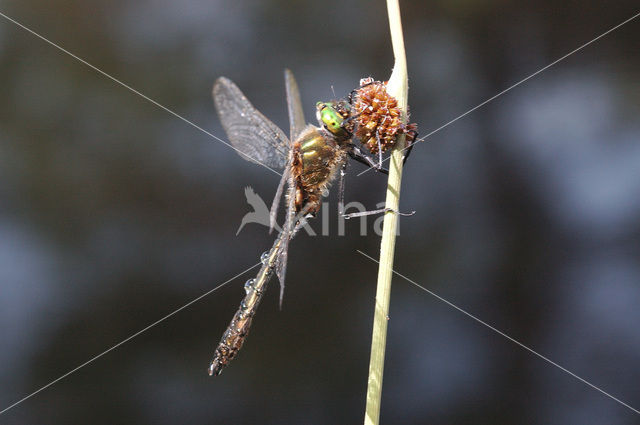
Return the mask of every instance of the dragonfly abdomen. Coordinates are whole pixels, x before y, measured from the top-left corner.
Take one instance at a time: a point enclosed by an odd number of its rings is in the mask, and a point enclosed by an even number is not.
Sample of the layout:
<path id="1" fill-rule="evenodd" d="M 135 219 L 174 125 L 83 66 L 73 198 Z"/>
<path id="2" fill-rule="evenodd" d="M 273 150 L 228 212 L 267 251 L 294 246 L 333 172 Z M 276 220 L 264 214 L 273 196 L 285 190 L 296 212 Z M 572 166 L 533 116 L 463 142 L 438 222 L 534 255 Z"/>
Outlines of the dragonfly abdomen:
<path id="1" fill-rule="evenodd" d="M 266 289 L 267 284 L 273 273 L 282 245 L 283 239 L 289 236 L 282 232 L 279 235 L 271 249 L 260 258 L 263 264 L 255 279 L 248 280 L 245 284 L 245 288 L 246 294 L 230 323 L 223 335 L 216 349 L 208 370 L 209 375 L 219 375 L 222 371 L 235 357 L 241 348 L 249 332 L 252 321 L 258 306 Z"/>

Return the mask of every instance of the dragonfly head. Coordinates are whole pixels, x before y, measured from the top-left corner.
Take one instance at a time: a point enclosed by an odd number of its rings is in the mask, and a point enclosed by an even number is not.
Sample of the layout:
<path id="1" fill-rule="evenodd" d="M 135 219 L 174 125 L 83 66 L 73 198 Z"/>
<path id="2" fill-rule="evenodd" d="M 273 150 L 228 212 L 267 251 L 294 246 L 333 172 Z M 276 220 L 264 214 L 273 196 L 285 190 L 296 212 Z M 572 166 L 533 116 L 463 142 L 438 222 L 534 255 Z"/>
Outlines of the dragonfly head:
<path id="1" fill-rule="evenodd" d="M 344 126 L 345 119 L 338 111 L 335 107 L 334 103 L 330 102 L 319 102 L 316 104 L 317 110 L 317 118 L 320 123 L 322 123 L 323 127 L 333 135 L 340 138 L 349 137 L 349 133 Z"/>

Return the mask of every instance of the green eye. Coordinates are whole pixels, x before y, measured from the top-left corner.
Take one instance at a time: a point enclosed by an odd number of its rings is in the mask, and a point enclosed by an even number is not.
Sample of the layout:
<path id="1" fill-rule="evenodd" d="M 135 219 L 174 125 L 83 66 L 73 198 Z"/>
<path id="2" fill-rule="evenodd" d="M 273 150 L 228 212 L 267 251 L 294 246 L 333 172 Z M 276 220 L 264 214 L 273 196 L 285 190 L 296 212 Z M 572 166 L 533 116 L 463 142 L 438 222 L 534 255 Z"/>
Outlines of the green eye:
<path id="1" fill-rule="evenodd" d="M 322 122 L 332 134 L 340 134 L 344 132 L 344 129 L 342 128 L 343 118 L 334 108 L 325 104 L 320 111 L 320 118 Z"/>

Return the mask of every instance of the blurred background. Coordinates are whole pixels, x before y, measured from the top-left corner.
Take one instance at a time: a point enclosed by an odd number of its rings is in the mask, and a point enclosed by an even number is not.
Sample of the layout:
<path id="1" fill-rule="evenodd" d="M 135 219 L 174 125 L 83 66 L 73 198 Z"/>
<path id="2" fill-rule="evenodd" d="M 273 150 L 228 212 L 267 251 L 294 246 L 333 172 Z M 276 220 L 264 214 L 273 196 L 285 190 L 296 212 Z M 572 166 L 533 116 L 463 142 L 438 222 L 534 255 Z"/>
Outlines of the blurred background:
<path id="1" fill-rule="evenodd" d="M 256 263 L 272 242 L 266 228 L 252 223 L 235 236 L 242 217 L 251 210 L 243 193 L 249 185 L 269 203 L 280 177 L 239 157 L 234 151 L 3 18 L 0 25 L 0 410 L 5 408 Z M 631 22 L 416 145 L 405 170 L 401 210 L 418 212 L 401 220 L 395 269 L 637 409 L 640 405 L 640 121 L 640 20 Z M 336 189 L 329 199 L 330 237 L 301 235 L 291 243 L 284 306 L 279 312 L 277 283 L 272 282 L 242 353 L 220 377 L 211 378 L 205 373 L 213 350 L 242 297 L 246 274 L 1 415 L 0 423 L 77 423 L 362 424 L 365 401 L 377 266 L 356 252 L 356 248 L 377 258 L 379 243 L 370 218 L 368 236 L 359 236 L 359 222 L 347 222 L 347 237 L 337 237 Z M 5 0 L 0 11 L 226 141 L 209 96 L 213 81 L 222 74 L 234 80 L 261 111 L 288 131 L 282 73 L 287 66 L 297 75 L 309 122 L 316 102 L 347 94 L 365 75 L 387 80 L 393 62 L 384 2 L 363 1 L 289 2 L 282 1 L 134 0 Z M 640 424 L 638 415 L 398 277 L 392 291 L 381 421 L 390 424 Z M 411 117 L 425 135 L 638 12 L 638 2 L 514 2 L 468 1 L 401 2 L 410 78 Z M 354 163 L 346 179 L 346 199 L 373 207 L 384 199 L 385 178 Z M 312 224 L 319 232 L 322 217 Z"/>

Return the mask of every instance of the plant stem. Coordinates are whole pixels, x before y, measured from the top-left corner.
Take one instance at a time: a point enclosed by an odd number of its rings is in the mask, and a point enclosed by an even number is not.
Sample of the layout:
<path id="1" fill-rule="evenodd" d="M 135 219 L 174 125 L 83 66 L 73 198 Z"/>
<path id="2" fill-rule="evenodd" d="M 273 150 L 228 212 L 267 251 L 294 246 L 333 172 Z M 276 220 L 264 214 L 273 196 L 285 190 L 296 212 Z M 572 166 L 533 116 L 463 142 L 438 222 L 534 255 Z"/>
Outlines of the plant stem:
<path id="1" fill-rule="evenodd" d="M 403 162 L 403 149 L 405 145 L 405 136 L 401 135 L 396 146 L 391 155 L 385 205 L 388 210 L 384 216 L 379 265 L 374 318 L 365 415 L 364 425 L 375 425 L 379 423 L 387 328 L 392 273 L 396 234 L 399 216 L 395 212 L 399 211 L 399 202 Z M 387 0 L 387 6 L 395 64 L 387 86 L 388 93 L 397 99 L 399 108 L 403 111 L 403 121 L 406 121 L 406 115 L 408 91 L 408 82 L 406 61 L 399 4 L 397 0 Z"/>

